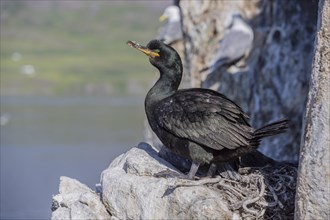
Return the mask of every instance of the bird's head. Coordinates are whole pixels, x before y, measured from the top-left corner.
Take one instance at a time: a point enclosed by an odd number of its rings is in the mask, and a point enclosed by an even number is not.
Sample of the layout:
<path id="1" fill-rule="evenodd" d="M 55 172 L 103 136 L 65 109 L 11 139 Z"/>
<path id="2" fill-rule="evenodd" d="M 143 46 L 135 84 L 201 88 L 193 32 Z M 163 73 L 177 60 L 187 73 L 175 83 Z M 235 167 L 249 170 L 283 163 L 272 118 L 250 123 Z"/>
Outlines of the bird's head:
<path id="1" fill-rule="evenodd" d="M 162 69 L 164 71 L 172 70 L 182 72 L 182 65 L 180 57 L 176 51 L 171 47 L 167 45 L 159 40 L 152 40 L 146 45 L 148 46 L 143 46 L 133 41 L 128 41 L 127 44 L 132 47 L 142 52 L 148 56 L 149 58 L 150 63 L 160 70 L 162 73 Z"/>
<path id="2" fill-rule="evenodd" d="M 172 5 L 170 6 L 169 6 L 165 9 L 164 13 L 160 16 L 159 21 L 162 22 L 168 19 L 169 22 L 173 22 L 180 21 L 180 10 L 178 6 Z"/>

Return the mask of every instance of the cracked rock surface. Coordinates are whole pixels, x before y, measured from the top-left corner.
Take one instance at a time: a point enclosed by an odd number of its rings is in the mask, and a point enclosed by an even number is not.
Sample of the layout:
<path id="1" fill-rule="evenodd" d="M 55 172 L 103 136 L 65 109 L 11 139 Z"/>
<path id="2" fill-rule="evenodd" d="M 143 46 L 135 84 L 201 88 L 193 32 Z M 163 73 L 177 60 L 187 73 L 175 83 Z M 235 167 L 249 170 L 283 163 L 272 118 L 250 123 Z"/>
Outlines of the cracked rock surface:
<path id="1" fill-rule="evenodd" d="M 52 212 L 52 219 L 172 219 L 269 219 L 273 218 L 278 219 L 293 219 L 293 208 L 296 183 L 297 167 L 289 164 L 285 164 L 273 166 L 268 165 L 264 167 L 242 167 L 238 170 L 241 176 L 240 180 L 233 180 L 218 176 L 211 178 L 201 178 L 194 180 L 156 177 L 159 172 L 166 171 L 178 172 L 172 165 L 159 156 L 157 152 L 149 145 L 141 142 L 138 146 L 117 157 L 101 175 L 101 183 L 96 185 L 97 193 L 78 181 L 67 177 L 61 177 L 59 194 L 53 197 Z"/>
<path id="2" fill-rule="evenodd" d="M 183 180 L 175 178 L 157 178 L 152 176 L 159 172 L 170 168 L 174 170 L 173 166 L 158 156 L 157 152 L 149 144 L 141 143 L 139 146 L 116 158 L 107 169 L 103 171 L 101 180 L 103 201 L 107 208 L 113 216 L 122 219 L 232 219 L 236 215 L 227 208 L 227 203 L 221 198 L 221 194 L 211 189 L 204 185 L 196 185 L 177 187 L 179 185 L 186 185 L 195 181 Z"/>
<path id="3" fill-rule="evenodd" d="M 60 179 L 60 183 L 59 190 L 60 194 L 54 196 L 52 204 L 52 220 L 75 219 L 110 219 L 110 215 L 107 211 L 99 197 L 95 192 L 85 185 L 74 179 L 67 177 L 62 176 Z"/>

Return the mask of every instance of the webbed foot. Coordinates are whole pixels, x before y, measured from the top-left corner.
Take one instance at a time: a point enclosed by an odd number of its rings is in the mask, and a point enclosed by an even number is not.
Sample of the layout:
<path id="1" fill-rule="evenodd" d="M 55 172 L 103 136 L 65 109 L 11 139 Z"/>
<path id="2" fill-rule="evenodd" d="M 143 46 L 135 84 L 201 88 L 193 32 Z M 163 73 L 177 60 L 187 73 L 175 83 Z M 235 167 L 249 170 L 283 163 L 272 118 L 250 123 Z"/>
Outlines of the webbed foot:
<path id="1" fill-rule="evenodd" d="M 196 180 L 200 178 L 196 177 L 194 178 L 190 178 L 188 174 L 178 173 L 178 172 L 167 169 L 162 171 L 161 171 L 153 175 L 154 177 L 159 178 L 174 178 L 185 179 L 192 180 L 196 179 Z"/>
<path id="2" fill-rule="evenodd" d="M 234 180 L 237 181 L 241 179 L 241 177 L 239 173 L 235 170 L 234 171 L 233 167 L 229 165 L 231 164 L 225 163 L 222 164 L 218 164 L 217 169 L 217 170 L 221 177 L 228 179 Z"/>

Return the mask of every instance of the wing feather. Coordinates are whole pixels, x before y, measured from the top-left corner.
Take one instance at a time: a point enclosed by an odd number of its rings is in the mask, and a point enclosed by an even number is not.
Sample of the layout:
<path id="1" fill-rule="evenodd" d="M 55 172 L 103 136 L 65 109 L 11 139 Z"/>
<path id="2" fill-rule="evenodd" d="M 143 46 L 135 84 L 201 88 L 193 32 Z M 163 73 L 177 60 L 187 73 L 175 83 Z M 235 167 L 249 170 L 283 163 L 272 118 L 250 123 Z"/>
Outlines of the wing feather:
<path id="1" fill-rule="evenodd" d="M 157 117 L 159 126 L 178 137 L 187 139 L 189 140 L 216 150 L 220 150 L 225 148 L 230 149 L 234 149 L 243 146 L 247 146 L 252 138 L 253 130 L 247 122 L 248 117 L 239 106 L 224 96 L 211 90 L 201 89 L 190 89 L 186 90 L 181 90 L 169 97 L 160 101 L 154 111 L 155 116 Z"/>

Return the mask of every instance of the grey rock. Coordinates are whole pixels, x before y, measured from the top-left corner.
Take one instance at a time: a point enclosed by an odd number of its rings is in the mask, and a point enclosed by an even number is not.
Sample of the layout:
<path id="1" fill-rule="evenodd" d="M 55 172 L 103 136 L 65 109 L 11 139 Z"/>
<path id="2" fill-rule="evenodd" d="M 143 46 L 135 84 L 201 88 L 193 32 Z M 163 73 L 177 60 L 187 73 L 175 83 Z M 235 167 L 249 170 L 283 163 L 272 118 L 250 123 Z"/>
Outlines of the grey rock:
<path id="1" fill-rule="evenodd" d="M 325 0 L 320 0 L 319 5 L 319 14 L 318 27 L 315 45 L 315 52 L 313 62 L 313 67 L 306 109 L 305 122 L 303 127 L 302 144 L 300 155 L 298 181 L 297 187 L 296 204 L 295 219 L 330 219 L 330 211 L 329 207 L 330 203 L 330 139 L 330 48 L 329 44 L 330 40 L 330 2 Z"/>
<path id="2" fill-rule="evenodd" d="M 60 179 L 60 185 L 59 190 L 60 194 L 53 196 L 52 212 L 52 220 L 75 219 L 110 219 L 110 215 L 107 211 L 100 198 L 97 194 L 85 185 L 74 179 L 62 176 Z"/>
<path id="3" fill-rule="evenodd" d="M 191 182 L 190 180 L 185 180 L 174 178 L 159 178 L 153 177 L 154 174 L 169 169 L 176 171 L 173 166 L 158 156 L 157 152 L 149 144 L 141 143 L 136 147 L 116 158 L 102 174 L 101 180 L 103 201 L 107 208 L 113 216 L 119 219 L 227 219 L 240 218 L 228 209 L 228 205 L 222 198 L 219 192 L 202 185 L 185 187 L 178 187 L 179 185 Z"/>
<path id="4" fill-rule="evenodd" d="M 172 165 L 160 157 L 156 151 L 149 144 L 141 143 L 136 147 L 134 147 L 127 152 L 117 157 L 102 174 L 101 183 L 97 185 L 97 194 L 79 181 L 65 177 L 61 177 L 60 194 L 53 197 L 52 214 L 52 219 L 109 219 L 113 220 L 122 219 L 239 219 L 269 219 L 273 217 L 278 220 L 289 216 L 293 217 L 292 203 L 294 204 L 296 168 L 291 168 L 287 165 L 272 167 L 264 167 L 260 170 L 246 167 L 240 169 L 241 179 L 237 181 L 222 178 L 218 175 L 214 178 L 202 178 L 198 180 L 189 180 L 169 177 L 165 178 L 156 177 L 158 173 L 167 170 L 178 172 Z M 280 188 L 277 186 L 280 180 Z M 101 195 L 102 203 L 99 196 Z"/>

